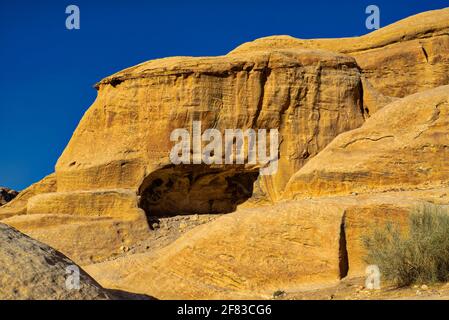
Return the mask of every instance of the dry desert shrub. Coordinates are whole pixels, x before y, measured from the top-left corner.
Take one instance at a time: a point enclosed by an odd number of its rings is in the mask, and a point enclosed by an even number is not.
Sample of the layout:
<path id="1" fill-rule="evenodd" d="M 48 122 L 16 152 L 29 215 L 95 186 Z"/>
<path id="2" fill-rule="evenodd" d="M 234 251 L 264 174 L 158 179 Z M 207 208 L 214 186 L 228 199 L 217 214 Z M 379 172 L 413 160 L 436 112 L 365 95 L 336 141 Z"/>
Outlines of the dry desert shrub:
<path id="1" fill-rule="evenodd" d="M 404 286 L 416 283 L 424 283 L 445 282 L 449 281 L 449 211 L 446 207 L 427 204 L 416 208 L 410 213 L 408 229 L 402 232 L 397 224 L 389 223 L 383 228 L 377 229 L 370 235 L 363 238 L 364 245 L 367 250 L 365 261 L 369 264 L 377 265 L 383 278 L 392 282 L 399 286 Z"/>

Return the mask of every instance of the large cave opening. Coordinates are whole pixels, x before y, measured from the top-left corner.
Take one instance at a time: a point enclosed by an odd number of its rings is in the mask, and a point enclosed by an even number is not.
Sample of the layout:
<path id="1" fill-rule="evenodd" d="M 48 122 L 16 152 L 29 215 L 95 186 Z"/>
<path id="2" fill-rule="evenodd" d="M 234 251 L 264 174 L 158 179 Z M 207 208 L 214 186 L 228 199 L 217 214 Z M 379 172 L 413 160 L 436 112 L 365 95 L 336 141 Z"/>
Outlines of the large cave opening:
<path id="1" fill-rule="evenodd" d="M 238 205 L 249 199 L 253 193 L 253 186 L 259 175 L 259 170 L 249 171 L 240 165 L 231 165 L 219 167 L 213 167 L 205 165 L 172 165 L 154 172 L 144 179 L 139 191 L 140 199 L 140 207 L 146 212 L 148 217 L 167 217 L 180 215 L 203 214 L 221 214 L 235 211 Z"/>

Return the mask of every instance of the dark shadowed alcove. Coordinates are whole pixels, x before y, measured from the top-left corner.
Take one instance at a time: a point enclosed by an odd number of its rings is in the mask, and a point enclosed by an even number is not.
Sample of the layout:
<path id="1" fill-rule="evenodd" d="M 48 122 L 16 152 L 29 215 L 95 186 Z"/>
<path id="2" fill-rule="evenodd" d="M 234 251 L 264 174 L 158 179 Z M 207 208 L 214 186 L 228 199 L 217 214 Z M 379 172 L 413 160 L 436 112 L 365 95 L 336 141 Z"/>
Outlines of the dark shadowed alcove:
<path id="1" fill-rule="evenodd" d="M 251 197 L 253 192 L 253 185 L 259 174 L 259 170 L 247 171 L 240 165 L 228 165 L 214 168 L 206 165 L 171 165 L 152 173 L 144 179 L 139 191 L 140 199 L 140 207 L 145 210 L 148 216 L 169 216 L 193 214 L 212 214 L 227 213 L 235 211 L 237 206 Z"/>

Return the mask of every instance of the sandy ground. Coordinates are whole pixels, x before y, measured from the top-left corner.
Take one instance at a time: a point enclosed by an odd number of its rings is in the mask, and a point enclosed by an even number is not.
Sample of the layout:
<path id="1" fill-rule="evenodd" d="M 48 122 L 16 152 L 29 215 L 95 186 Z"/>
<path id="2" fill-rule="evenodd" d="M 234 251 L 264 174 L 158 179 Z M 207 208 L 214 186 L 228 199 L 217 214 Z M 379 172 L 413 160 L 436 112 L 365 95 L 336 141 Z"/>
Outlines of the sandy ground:
<path id="1" fill-rule="evenodd" d="M 277 293 L 278 297 L 273 297 L 274 299 L 289 300 L 449 300 L 449 283 L 443 284 L 434 284 L 416 285 L 408 287 L 399 288 L 387 284 L 381 285 L 381 289 L 377 290 L 369 290 L 364 287 L 365 278 L 353 278 L 351 279 L 344 279 L 338 284 L 334 286 L 320 289 L 294 292 Z"/>

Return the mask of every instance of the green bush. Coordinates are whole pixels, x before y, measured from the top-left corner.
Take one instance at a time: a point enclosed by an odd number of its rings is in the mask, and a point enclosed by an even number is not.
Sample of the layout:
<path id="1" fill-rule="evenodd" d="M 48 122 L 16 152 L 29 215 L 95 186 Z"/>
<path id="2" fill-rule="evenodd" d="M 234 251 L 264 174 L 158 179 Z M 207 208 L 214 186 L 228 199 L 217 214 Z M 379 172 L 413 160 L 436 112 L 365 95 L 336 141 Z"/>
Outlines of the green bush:
<path id="1" fill-rule="evenodd" d="M 449 281 L 449 211 L 443 207 L 429 204 L 414 209 L 409 216 L 409 228 L 400 233 L 399 226 L 389 223 L 384 228 L 375 230 L 372 235 L 363 238 L 364 245 L 367 250 L 365 261 L 369 264 L 377 265 L 383 278 L 391 281 L 399 286 L 404 286 L 416 283 L 424 283 L 445 282 Z"/>

